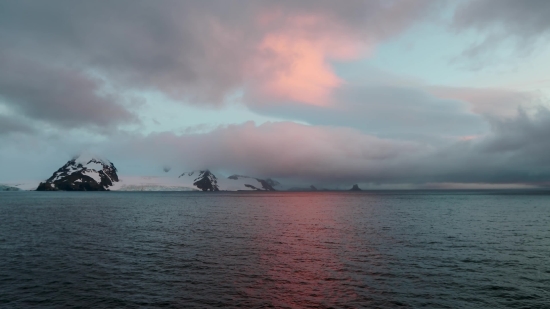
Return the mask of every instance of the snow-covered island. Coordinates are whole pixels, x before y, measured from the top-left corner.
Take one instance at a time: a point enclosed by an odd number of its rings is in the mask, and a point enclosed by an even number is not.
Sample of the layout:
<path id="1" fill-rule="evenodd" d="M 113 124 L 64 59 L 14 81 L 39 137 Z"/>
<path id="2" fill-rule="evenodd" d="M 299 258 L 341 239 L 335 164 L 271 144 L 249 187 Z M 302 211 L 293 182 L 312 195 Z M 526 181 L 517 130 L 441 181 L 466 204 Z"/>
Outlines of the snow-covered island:
<path id="1" fill-rule="evenodd" d="M 60 168 L 49 178 L 45 182 L 41 182 L 36 190 L 41 191 L 107 191 L 114 183 L 119 181 L 116 168 L 110 161 L 96 156 L 84 155 L 80 155 L 68 161 L 65 165 Z"/>
<path id="2" fill-rule="evenodd" d="M 219 177 L 209 170 L 199 170 L 181 173 L 177 173 L 169 168 L 163 168 L 167 175 L 161 177 L 137 176 L 119 177 L 116 166 L 107 159 L 87 154 L 83 154 L 70 160 L 55 172 L 45 181 L 38 185 L 37 191 L 276 191 L 277 187 L 282 188 L 279 182 L 271 179 L 263 179 L 240 175 L 234 175 L 227 177 Z"/>

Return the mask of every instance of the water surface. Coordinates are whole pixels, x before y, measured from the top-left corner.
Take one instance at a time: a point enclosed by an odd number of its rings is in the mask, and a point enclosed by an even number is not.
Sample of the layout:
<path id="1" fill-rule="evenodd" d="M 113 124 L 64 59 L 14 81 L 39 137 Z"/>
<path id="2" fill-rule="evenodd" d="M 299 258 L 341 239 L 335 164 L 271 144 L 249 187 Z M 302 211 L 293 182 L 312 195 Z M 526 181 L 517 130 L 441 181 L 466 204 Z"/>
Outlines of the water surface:
<path id="1" fill-rule="evenodd" d="M 479 192 L 256 193 L 50 192 L 8 192 L 0 194 L 0 308 L 145 307 L 192 308 L 236 307 L 249 308 L 550 308 L 550 195 Z"/>

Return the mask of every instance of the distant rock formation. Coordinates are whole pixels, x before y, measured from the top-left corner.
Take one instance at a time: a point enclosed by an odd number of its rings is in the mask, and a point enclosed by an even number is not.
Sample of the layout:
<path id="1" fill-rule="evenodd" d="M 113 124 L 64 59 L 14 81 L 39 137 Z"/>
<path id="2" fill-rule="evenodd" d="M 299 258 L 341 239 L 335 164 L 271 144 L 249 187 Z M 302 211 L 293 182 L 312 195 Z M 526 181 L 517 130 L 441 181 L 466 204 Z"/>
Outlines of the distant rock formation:
<path id="1" fill-rule="evenodd" d="M 193 181 L 193 185 L 203 191 L 219 191 L 218 182 L 217 177 L 208 170 L 204 170 L 200 171 L 195 171 L 183 173 L 179 178 L 186 177 L 197 176 Z"/>
<path id="2" fill-rule="evenodd" d="M 352 188 L 351 187 L 350 191 L 361 191 L 363 190 L 359 188 L 358 184 L 354 184 Z"/>
<path id="3" fill-rule="evenodd" d="M 315 186 L 311 185 L 310 187 L 292 187 L 287 190 L 288 191 L 303 192 L 320 191 Z"/>
<path id="4" fill-rule="evenodd" d="M 72 159 L 59 169 L 48 179 L 44 182 L 41 182 L 36 190 L 39 191 L 108 191 L 114 182 L 119 182 L 116 168 L 110 161 L 86 154 L 78 156 Z"/>
<path id="5" fill-rule="evenodd" d="M 233 180 L 240 180 L 246 182 L 247 182 L 247 180 L 255 181 L 258 183 L 257 184 L 247 183 L 243 183 L 243 185 L 247 188 L 254 190 L 261 191 L 278 191 L 273 187 L 279 185 L 280 185 L 280 183 L 274 180 L 269 178 L 265 179 L 261 179 L 248 176 L 238 175 L 233 175 L 228 177 L 228 179 Z M 262 187 L 258 187 L 258 184 L 261 186 Z"/>

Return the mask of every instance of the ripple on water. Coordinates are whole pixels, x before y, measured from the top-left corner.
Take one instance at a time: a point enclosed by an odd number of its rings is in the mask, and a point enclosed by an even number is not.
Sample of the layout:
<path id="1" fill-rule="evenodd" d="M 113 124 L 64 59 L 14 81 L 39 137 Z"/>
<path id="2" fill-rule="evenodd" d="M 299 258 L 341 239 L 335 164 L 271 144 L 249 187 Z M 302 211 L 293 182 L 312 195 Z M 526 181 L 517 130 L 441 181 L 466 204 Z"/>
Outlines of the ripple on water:
<path id="1" fill-rule="evenodd" d="M 409 193 L 348 194 L 344 193 L 145 193 L 107 192 L 103 193 L 20 192 L 0 194 L 0 308 L 121 307 L 212 308 L 220 307 L 273 308 L 550 308 L 550 229 L 550 196 L 544 195 Z"/>

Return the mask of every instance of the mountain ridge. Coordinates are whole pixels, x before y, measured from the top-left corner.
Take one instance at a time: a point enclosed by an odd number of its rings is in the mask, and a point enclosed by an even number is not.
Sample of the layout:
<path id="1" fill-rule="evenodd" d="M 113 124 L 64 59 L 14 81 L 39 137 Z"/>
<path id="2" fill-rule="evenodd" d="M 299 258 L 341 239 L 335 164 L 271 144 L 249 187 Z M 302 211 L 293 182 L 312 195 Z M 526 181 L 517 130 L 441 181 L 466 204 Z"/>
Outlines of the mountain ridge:
<path id="1" fill-rule="evenodd" d="M 108 191 L 109 187 L 113 186 L 113 183 L 119 181 L 116 168 L 113 163 L 100 157 L 93 156 L 85 155 L 75 156 L 55 172 L 46 181 L 39 184 L 36 191 Z"/>

